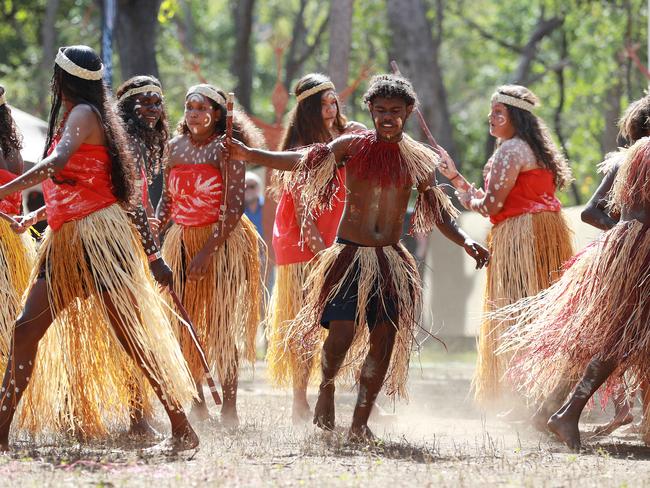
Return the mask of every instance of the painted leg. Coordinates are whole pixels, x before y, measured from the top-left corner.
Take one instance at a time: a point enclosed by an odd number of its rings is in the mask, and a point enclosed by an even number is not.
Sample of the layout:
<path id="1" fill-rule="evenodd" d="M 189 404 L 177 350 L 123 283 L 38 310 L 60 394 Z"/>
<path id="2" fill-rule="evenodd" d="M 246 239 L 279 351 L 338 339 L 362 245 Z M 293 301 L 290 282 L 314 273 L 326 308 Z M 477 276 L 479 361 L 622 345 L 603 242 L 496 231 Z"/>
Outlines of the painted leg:
<path id="1" fill-rule="evenodd" d="M 203 390 L 203 381 L 199 378 L 196 382 L 196 386 L 198 394 L 198 398 L 193 401 L 191 409 L 189 416 L 193 422 L 201 422 L 209 419 L 210 417 L 209 412 L 205 398 Z"/>
<path id="2" fill-rule="evenodd" d="M 300 362 L 297 371 L 293 371 L 293 393 L 292 420 L 294 425 L 300 425 L 305 423 L 311 418 L 311 412 L 307 397 L 307 389 L 312 361 L 311 359 L 301 361 L 298 357 L 296 360 Z"/>
<path id="3" fill-rule="evenodd" d="M 138 365 L 149 382 L 168 415 L 171 425 L 172 437 L 163 448 L 169 447 L 172 451 L 179 451 L 196 448 L 199 443 L 198 437 L 192 428 L 181 406 L 167 400 L 168 395 L 164 385 L 160 384 L 149 372 L 151 368 L 146 355 L 137 344 L 133 344 L 128 338 L 126 331 L 127 326 L 123 318 L 112 302 L 109 294 L 104 292 L 103 296 L 111 323 L 120 342 L 125 350 Z"/>
<path id="4" fill-rule="evenodd" d="M 548 433 L 548 428 L 547 424 L 552 414 L 560 409 L 571 391 L 572 385 L 568 380 L 561 380 L 560 382 L 551 393 L 547 396 L 531 418 L 532 425 L 540 432 Z"/>
<path id="5" fill-rule="evenodd" d="M 583 376 L 574 389 L 569 399 L 556 413 L 552 415 L 547 424 L 550 431 L 553 433 L 572 450 L 579 450 L 581 446 L 578 424 L 581 413 L 588 401 L 614 370 L 616 368 L 616 364 L 612 362 L 605 362 L 598 359 L 593 359 L 587 367 Z"/>
<path id="6" fill-rule="evenodd" d="M 221 418 L 222 422 L 225 427 L 233 429 L 239 427 L 239 420 L 237 412 L 237 405 L 238 373 L 238 358 L 235 359 L 234 370 L 229 377 L 222 381 L 223 397 L 223 403 L 221 411 Z"/>
<path id="7" fill-rule="evenodd" d="M 135 380 L 132 387 L 132 395 L 130 401 L 130 426 L 128 434 L 135 437 L 154 438 L 158 436 L 157 432 L 150 424 L 144 413 L 143 403 L 142 386 L 138 380 Z"/>
<path id="8" fill-rule="evenodd" d="M 319 389 L 318 399 L 315 407 L 313 423 L 319 427 L 326 430 L 333 430 L 335 426 L 335 405 L 334 401 L 335 385 L 334 381 L 338 372 L 353 341 L 355 329 L 355 325 L 354 321 L 331 321 L 329 327 L 329 333 L 324 343 L 321 358 L 322 380 Z"/>
<path id="9" fill-rule="evenodd" d="M 381 323 L 374 327 L 370 335 L 370 348 L 361 371 L 359 391 L 349 435 L 350 440 L 372 441 L 374 437 L 367 424 L 371 412 L 378 394 L 383 385 L 390 361 L 395 340 L 396 327 L 389 323 Z"/>
<path id="10" fill-rule="evenodd" d="M 28 384 L 33 367 L 39 342 L 53 321 L 47 293 L 47 285 L 45 279 L 38 279 L 32 287 L 27 297 L 24 309 L 16 322 L 12 333 L 10 354 L 0 391 L 0 451 L 8 451 L 8 440 L 11 424 L 18 404 Z"/>

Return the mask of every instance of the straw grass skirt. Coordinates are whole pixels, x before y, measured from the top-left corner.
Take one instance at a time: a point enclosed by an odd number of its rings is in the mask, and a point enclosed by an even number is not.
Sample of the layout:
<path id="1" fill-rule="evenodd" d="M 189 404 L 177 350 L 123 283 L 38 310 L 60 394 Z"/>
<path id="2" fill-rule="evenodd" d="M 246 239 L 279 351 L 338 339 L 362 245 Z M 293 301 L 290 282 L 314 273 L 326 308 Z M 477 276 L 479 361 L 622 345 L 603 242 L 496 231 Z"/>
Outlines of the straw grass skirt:
<path id="1" fill-rule="evenodd" d="M 0 366 L 4 370 L 9 353 L 9 348 L 13 327 L 22 307 L 22 297 L 28 285 L 35 258 L 35 242 L 30 238 L 29 233 L 18 235 L 11 229 L 9 223 L 4 220 L 0 220 L 0 296 L 2 304 L 0 311 Z"/>
<path id="2" fill-rule="evenodd" d="M 114 204 L 79 220 L 66 223 L 57 231 L 47 230 L 31 277 L 33 282 L 43 269 L 47 285 L 49 303 L 55 319 L 40 342 L 33 370 L 19 412 L 19 426 L 34 434 L 72 432 L 87 438 L 103 437 L 129 425 L 134 383 L 144 384 L 141 371 L 122 346 L 109 320 L 106 299 L 110 300 L 121 318 L 123 332 L 129 348 L 138 352 L 139 362 L 165 388 L 168 404 L 174 408 L 181 408 L 191 402 L 196 395 L 195 386 L 168 317 L 168 308 L 148 269 L 148 263 L 137 234 L 126 213 L 119 205 Z M 153 394 L 149 386 L 142 394 L 146 398 Z"/>
<path id="3" fill-rule="evenodd" d="M 542 212 L 533 214 L 526 214 L 508 219 L 496 225 L 492 228 L 488 237 L 488 245 L 491 255 L 490 265 L 487 269 L 487 280 L 484 298 L 484 308 L 485 316 L 481 324 L 478 340 L 478 354 L 476 371 L 473 381 L 473 387 L 477 403 L 486 408 L 496 406 L 515 390 L 505 375 L 510 356 L 506 354 L 497 355 L 496 351 L 500 347 L 501 336 L 510 324 L 506 322 L 494 319 L 489 315 L 499 308 L 513 303 L 522 298 L 534 295 L 546 288 L 558 278 L 563 263 L 573 255 L 572 234 L 562 212 Z"/>
<path id="4" fill-rule="evenodd" d="M 293 340 L 288 340 L 294 320 L 305 302 L 307 293 L 306 282 L 314 261 L 276 266 L 276 277 L 267 320 L 267 335 L 268 345 L 266 359 L 268 366 L 268 373 L 272 383 L 276 386 L 292 386 L 292 384 L 306 384 L 311 381 L 316 381 L 318 377 L 320 351 L 327 331 L 322 328 L 321 339 L 309 342 L 310 350 L 306 349 L 307 343 L 298 339 L 306 332 L 307 323 L 303 323 L 303 331 L 297 330 L 292 334 Z"/>
<path id="5" fill-rule="evenodd" d="M 193 322 L 211 368 L 216 370 L 222 383 L 235 376 L 241 357 L 253 364 L 256 358 L 255 337 L 260 318 L 260 307 L 262 296 L 262 288 L 260 270 L 259 243 L 260 237 L 251 221 L 244 215 L 221 247 L 213 254 L 206 276 L 197 281 L 187 281 L 185 274 L 192 260 L 213 234 L 218 224 L 196 227 L 185 227 L 175 224 L 168 230 L 163 246 L 163 256 L 174 272 L 176 291 Z M 195 381 L 204 377 L 202 363 L 193 345 L 185 334 L 181 334 L 181 343 Z"/>
<path id="6" fill-rule="evenodd" d="M 327 302 L 333 298 L 350 279 L 357 281 L 358 289 L 356 328 L 353 341 L 344 361 L 339 375 L 356 381 L 369 347 L 369 332 L 366 319 L 366 308 L 373 297 L 377 297 L 386 311 L 386 302 L 394 303 L 398 315 L 396 323 L 392 324 L 397 330 L 395 342 L 384 386 L 387 395 L 406 398 L 409 361 L 415 341 L 415 332 L 420 323 L 422 287 L 415 261 L 401 243 L 383 247 L 365 247 L 336 243 L 329 248 L 321 252 L 305 284 L 307 294 L 304 306 L 290 325 L 286 337 L 288 349 L 293 342 L 302 341 L 304 351 L 321 351 L 316 345 L 322 340 L 320 320 Z"/>

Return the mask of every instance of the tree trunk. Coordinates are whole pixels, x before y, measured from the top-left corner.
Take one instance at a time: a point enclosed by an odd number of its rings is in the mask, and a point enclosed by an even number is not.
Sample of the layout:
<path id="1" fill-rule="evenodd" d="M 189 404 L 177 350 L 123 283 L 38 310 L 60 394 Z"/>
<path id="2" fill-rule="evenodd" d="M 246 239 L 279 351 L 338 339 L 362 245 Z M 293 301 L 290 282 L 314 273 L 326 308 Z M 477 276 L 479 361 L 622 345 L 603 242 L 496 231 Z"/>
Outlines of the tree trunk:
<path id="1" fill-rule="evenodd" d="M 617 142 L 618 132 L 617 122 L 620 116 L 621 110 L 621 98 L 623 94 L 624 88 L 620 77 L 616 77 L 616 82 L 606 91 L 604 120 L 605 119 L 604 129 L 601 140 L 601 149 L 603 154 L 616 150 L 618 146 Z"/>
<path id="2" fill-rule="evenodd" d="M 392 0 L 386 4 L 392 42 L 389 52 L 392 59 L 397 61 L 404 76 L 411 80 L 420 100 L 420 108 L 435 138 L 449 153 L 455 160 L 457 155 L 453 137 L 453 132 L 439 57 L 439 50 L 442 37 L 442 25 L 444 10 L 444 0 L 436 0 L 436 16 L 434 32 L 427 18 L 426 2 L 422 0 Z M 424 134 L 420 130 L 420 136 L 424 139 Z"/>
<path id="3" fill-rule="evenodd" d="M 41 28 L 41 52 L 42 56 L 40 64 L 39 75 L 41 79 L 40 86 L 47 86 L 52 72 L 52 60 L 56 54 L 55 51 L 57 47 L 56 38 L 56 26 L 55 22 L 60 3 L 60 0 L 48 0 L 46 7 L 45 14 Z M 44 112 L 46 106 L 49 102 L 46 97 L 40 97 L 38 112 Z"/>
<path id="4" fill-rule="evenodd" d="M 122 79 L 125 80 L 136 75 L 152 75 L 159 78 L 159 73 L 156 58 L 156 44 L 158 21 L 158 13 L 162 0 L 118 0 L 118 13 L 116 27 L 116 38 L 118 46 Z"/>
<path id="5" fill-rule="evenodd" d="M 239 0 L 234 2 L 233 11 L 235 34 L 235 45 L 231 65 L 232 71 L 237 80 L 235 91 L 238 101 L 248 112 L 252 112 L 252 103 L 253 55 L 251 47 L 251 37 L 253 22 L 253 15 L 255 0 Z"/>
<path id="6" fill-rule="evenodd" d="M 349 60 L 351 44 L 353 6 L 354 0 L 332 0 L 330 5 L 329 28 L 330 37 L 329 42 L 328 73 L 337 88 L 341 90 L 347 86 L 349 70 Z"/>

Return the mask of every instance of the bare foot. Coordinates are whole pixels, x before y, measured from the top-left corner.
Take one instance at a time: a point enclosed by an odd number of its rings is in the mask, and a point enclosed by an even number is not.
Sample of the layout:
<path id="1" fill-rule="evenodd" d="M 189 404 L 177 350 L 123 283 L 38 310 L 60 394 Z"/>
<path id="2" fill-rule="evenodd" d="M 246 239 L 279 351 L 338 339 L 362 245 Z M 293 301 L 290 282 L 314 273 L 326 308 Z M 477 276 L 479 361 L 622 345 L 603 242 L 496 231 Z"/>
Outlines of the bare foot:
<path id="1" fill-rule="evenodd" d="M 150 425 L 146 419 L 142 418 L 136 421 L 132 420 L 128 434 L 129 436 L 145 438 L 146 439 L 153 439 L 158 437 L 159 433 Z"/>
<path id="2" fill-rule="evenodd" d="M 172 432 L 172 436 L 166 439 L 160 443 L 143 451 L 149 455 L 163 455 L 172 454 L 183 451 L 194 449 L 199 445 L 199 439 L 189 423 L 185 423 L 183 426 Z"/>
<path id="3" fill-rule="evenodd" d="M 303 401 L 294 401 L 292 407 L 292 421 L 294 425 L 302 425 L 308 422 L 312 418 L 312 413 L 309 404 Z"/>
<path id="4" fill-rule="evenodd" d="M 237 411 L 235 407 L 229 408 L 222 408 L 221 413 L 221 422 L 224 427 L 228 429 L 236 429 L 239 427 L 240 423 L 238 416 Z"/>
<path id="5" fill-rule="evenodd" d="M 9 445 L 8 439 L 4 439 L 0 441 L 0 453 L 4 452 L 8 452 L 10 450 Z"/>
<path id="6" fill-rule="evenodd" d="M 332 431 L 335 427 L 335 413 L 334 392 L 334 388 L 327 388 L 320 390 L 317 402 L 315 407 L 313 423 L 318 427 L 322 429 Z"/>
<path id="7" fill-rule="evenodd" d="M 547 424 L 548 430 L 557 436 L 559 440 L 566 444 L 571 449 L 575 451 L 579 451 L 581 447 L 580 434 L 577 420 L 562 417 L 556 414 L 555 414 L 548 420 Z"/>
<path id="8" fill-rule="evenodd" d="M 353 425 L 350 429 L 348 433 L 348 441 L 352 443 L 375 444 L 377 440 L 375 436 L 372 432 L 367 425 L 355 426 Z"/>
<path id="9" fill-rule="evenodd" d="M 627 427 L 620 432 L 625 435 L 630 434 L 637 434 L 641 433 L 641 422 L 637 422 L 639 423 L 632 423 Z"/>
<path id="10" fill-rule="evenodd" d="M 604 425 L 595 428 L 590 432 L 590 437 L 603 436 L 611 434 L 621 426 L 629 424 L 633 421 L 633 417 L 631 413 L 629 408 L 619 411 L 612 420 L 612 421 Z"/>
<path id="11" fill-rule="evenodd" d="M 191 422 L 202 422 L 210 419 L 209 411 L 205 402 L 194 402 L 191 409 L 190 413 L 188 417 Z"/>

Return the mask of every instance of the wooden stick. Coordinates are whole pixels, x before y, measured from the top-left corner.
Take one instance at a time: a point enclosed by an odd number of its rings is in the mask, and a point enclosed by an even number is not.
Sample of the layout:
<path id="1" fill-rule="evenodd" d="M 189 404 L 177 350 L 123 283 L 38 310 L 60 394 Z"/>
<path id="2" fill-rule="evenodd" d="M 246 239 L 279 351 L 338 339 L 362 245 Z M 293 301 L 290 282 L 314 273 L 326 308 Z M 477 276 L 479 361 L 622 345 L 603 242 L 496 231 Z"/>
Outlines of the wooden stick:
<path id="1" fill-rule="evenodd" d="M 9 215 L 5 213 L 1 212 L 0 213 L 0 219 L 2 219 L 6 221 L 10 224 L 13 224 L 17 226 L 19 225 L 17 221 Z"/>
<path id="2" fill-rule="evenodd" d="M 427 139 L 429 143 L 436 152 L 439 153 L 438 149 L 440 147 L 430 131 L 427 125 L 423 115 L 419 108 L 416 106 L 414 110 L 418 118 L 419 124 Z M 392 60 L 390 64 L 394 74 L 402 76 L 396 61 Z"/>
<path id="3" fill-rule="evenodd" d="M 198 338 L 198 335 L 189 315 L 175 292 L 172 288 L 168 288 L 168 290 L 176 308 L 180 313 L 183 319 L 185 327 L 189 334 L 196 349 L 199 354 L 204 370 L 206 379 L 213 399 L 217 406 L 221 405 L 222 403 L 216 384 L 211 374 L 209 366 L 203 349 Z"/>

